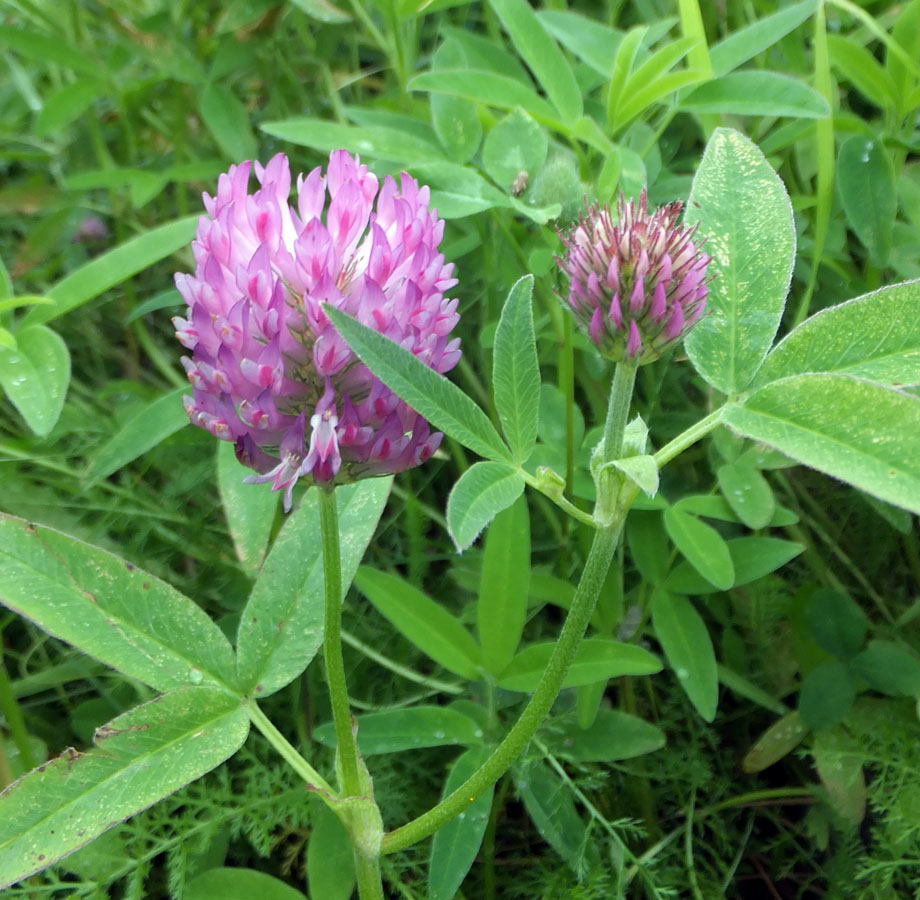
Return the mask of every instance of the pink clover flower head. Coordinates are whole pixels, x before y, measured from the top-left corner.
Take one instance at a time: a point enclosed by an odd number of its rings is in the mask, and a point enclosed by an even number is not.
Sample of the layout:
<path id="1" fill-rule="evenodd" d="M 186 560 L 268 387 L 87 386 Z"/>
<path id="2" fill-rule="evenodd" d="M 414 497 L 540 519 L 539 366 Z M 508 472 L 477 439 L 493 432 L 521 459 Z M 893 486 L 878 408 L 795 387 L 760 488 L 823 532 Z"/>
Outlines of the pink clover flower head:
<path id="1" fill-rule="evenodd" d="M 340 149 L 331 154 L 325 174 L 320 167 L 296 179 L 296 204 L 290 204 L 291 178 L 287 157 L 279 153 L 265 166 L 244 162 L 219 177 L 216 197 L 203 195 L 208 216 L 201 216 L 192 248 L 196 263 L 195 274 L 176 274 L 176 283 L 189 308 L 186 316 L 173 319 L 178 339 L 192 355 L 181 360 L 195 391 L 184 402 L 192 423 L 235 445 L 238 460 L 259 472 L 247 482 L 268 482 L 285 493 L 285 509 L 290 509 L 293 487 L 301 477 L 327 487 L 361 478 L 398 472 L 426 461 L 443 438 L 362 364 L 322 311 L 327 302 L 402 345 L 437 372 L 446 373 L 460 360 L 459 339 L 449 337 L 458 320 L 457 301 L 445 295 L 457 283 L 438 248 L 445 227 L 429 204 L 429 191 L 403 172 L 398 183 L 388 175 L 382 183 L 357 158 Z M 250 175 L 253 168 L 260 186 L 250 193 Z"/>
<path id="2" fill-rule="evenodd" d="M 709 258 L 695 239 L 697 229 L 677 225 L 682 203 L 675 202 L 648 213 L 645 189 L 636 203 L 619 196 L 616 224 L 609 206 L 596 204 L 587 208 L 567 233 L 559 232 L 566 255 L 555 260 L 569 280 L 568 303 L 578 322 L 604 356 L 616 361 L 627 359 L 643 364 L 653 361 L 682 339 L 705 312 L 709 279 L 706 275 Z"/>

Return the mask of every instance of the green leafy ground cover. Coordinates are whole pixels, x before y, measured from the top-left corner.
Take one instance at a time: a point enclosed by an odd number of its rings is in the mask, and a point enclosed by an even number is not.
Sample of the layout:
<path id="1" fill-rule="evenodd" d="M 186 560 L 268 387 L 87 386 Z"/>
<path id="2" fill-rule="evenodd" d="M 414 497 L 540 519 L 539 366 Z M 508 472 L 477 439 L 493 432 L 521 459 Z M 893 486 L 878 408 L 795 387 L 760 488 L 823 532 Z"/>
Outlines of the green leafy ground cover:
<path id="1" fill-rule="evenodd" d="M 472 772 L 535 688 L 586 556 L 590 531 L 533 491 L 524 494 L 519 462 L 530 476 L 545 464 L 565 477 L 568 498 L 582 510 L 593 496 L 588 466 L 612 375 L 554 297 L 557 226 L 568 225 L 586 198 L 607 201 L 646 185 L 654 204 L 689 198 L 688 219 L 714 235 L 708 249 L 718 259 L 758 263 L 755 284 L 742 266 L 719 269 L 724 296 L 757 296 L 761 318 L 732 320 L 738 306 L 713 300 L 713 312 L 672 357 L 641 369 L 634 404 L 658 449 L 709 410 L 731 397 L 720 425 L 665 471 L 656 496 L 630 512 L 619 566 L 610 578 L 553 714 L 511 772 L 433 839 L 382 858 L 389 897 L 546 899 L 608 897 L 920 897 L 920 555 L 912 513 L 920 508 L 920 3 L 8 3 L 0 10 L 0 509 L 103 549 L 37 531 L 53 560 L 40 581 L 21 574 L 30 565 L 33 544 L 2 519 L 0 782 L 68 749 L 88 750 L 98 726 L 129 730 L 136 705 L 173 689 L 161 714 L 174 737 L 168 749 L 95 735 L 106 754 L 54 762 L 47 781 L 73 766 L 123 773 L 82 801 L 110 808 L 112 821 L 140 809 L 167 790 L 144 773 L 168 751 L 176 787 L 228 761 L 3 896 L 348 898 L 349 850 L 339 823 L 252 731 L 237 707 L 216 705 L 211 685 L 262 685 L 266 712 L 327 778 L 335 744 L 319 659 L 299 675 L 322 635 L 274 636 L 240 625 L 270 580 L 316 578 L 318 550 L 307 532 L 283 531 L 276 495 L 239 484 L 242 474 L 225 445 L 188 426 L 179 396 L 186 387 L 169 317 L 183 310 L 171 274 L 194 266 L 189 245 L 203 192 L 231 162 L 286 151 L 297 172 L 322 163 L 329 149 L 356 151 L 377 173 L 408 171 L 432 187 L 433 204 L 448 222 L 442 250 L 457 263 L 464 358 L 453 379 L 488 412 L 461 411 L 466 444 L 491 459 L 481 462 L 452 440 L 425 466 L 339 499 L 356 572 L 342 635 L 361 747 L 389 828 L 425 811 Z M 91 658 L 67 644 L 86 640 L 95 616 L 125 628 L 119 644 L 100 625 Z M 526 345 L 531 308 L 540 372 L 539 398 L 520 394 L 533 381 Z M 16 832 L 30 827 L 12 814 L 0 826 L 0 877 Z M 156 578 L 148 608 L 122 602 L 145 571 Z M 49 596 L 56 600 L 55 638 L 28 619 Z M 205 757 L 193 738 L 205 715 L 218 722 Z M 142 654 L 133 636 L 152 626 L 165 637 Z M 119 570 L 109 607 L 87 598 Z M 729 201 L 739 183 L 757 197 L 748 207 Z M 158 660 L 127 678 L 134 656 Z M 504 509 L 475 544 L 489 510 Z M 185 661 L 209 649 L 203 670 Z M 61 847 L 82 842 L 61 829 Z"/>

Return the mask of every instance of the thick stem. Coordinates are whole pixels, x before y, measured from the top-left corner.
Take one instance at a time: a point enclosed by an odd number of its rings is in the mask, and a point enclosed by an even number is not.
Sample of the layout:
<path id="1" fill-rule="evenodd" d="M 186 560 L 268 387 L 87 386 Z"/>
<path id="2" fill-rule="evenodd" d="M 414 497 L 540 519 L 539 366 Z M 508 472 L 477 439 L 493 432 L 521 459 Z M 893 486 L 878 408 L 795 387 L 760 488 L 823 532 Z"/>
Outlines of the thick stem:
<path id="1" fill-rule="evenodd" d="M 344 796 L 356 796 L 362 794 L 356 743 L 352 728 L 342 650 L 341 631 L 342 590 L 339 528 L 334 490 L 319 489 L 319 502 L 325 593 L 324 658 L 337 744 L 338 761 L 342 782 L 339 786 Z"/>
<path id="2" fill-rule="evenodd" d="M 363 855 L 356 849 L 354 853 L 356 881 L 360 900 L 385 900 L 382 883 L 379 862 L 379 858 L 370 858 Z"/>
<path id="3" fill-rule="evenodd" d="M 517 722 L 486 762 L 467 781 L 428 812 L 385 836 L 381 850 L 382 855 L 399 851 L 423 839 L 468 808 L 475 798 L 498 780 L 525 748 L 548 713 L 559 692 L 594 609 L 622 529 L 622 519 L 614 524 L 597 530 L 567 618 L 548 664 L 534 693 Z"/>
<path id="4" fill-rule="evenodd" d="M 621 457 L 624 436 L 638 367 L 634 362 L 624 360 L 616 364 L 608 407 L 603 440 L 603 458 L 606 463 Z"/>

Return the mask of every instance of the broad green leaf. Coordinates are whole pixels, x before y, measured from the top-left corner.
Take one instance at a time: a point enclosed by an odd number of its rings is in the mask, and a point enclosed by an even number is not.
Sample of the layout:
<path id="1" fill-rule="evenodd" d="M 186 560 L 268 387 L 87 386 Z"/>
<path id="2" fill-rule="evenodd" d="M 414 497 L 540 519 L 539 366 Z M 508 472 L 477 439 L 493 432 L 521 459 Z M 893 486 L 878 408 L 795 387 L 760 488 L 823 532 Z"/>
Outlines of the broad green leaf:
<path id="1" fill-rule="evenodd" d="M 488 106 L 504 109 L 522 108 L 539 121 L 546 123 L 559 122 L 554 108 L 533 90 L 516 79 L 484 70 L 464 68 L 423 72 L 408 81 L 409 90 L 443 93 L 464 98 Z"/>
<path id="2" fill-rule="evenodd" d="M 471 68 L 491 72 L 517 81 L 521 84 L 530 87 L 532 83 L 530 76 L 517 56 L 490 38 L 465 28 L 452 26 L 442 23 L 441 31 L 445 38 L 450 38 L 459 43 Z"/>
<path id="3" fill-rule="evenodd" d="M 718 700 L 718 679 L 715 655 L 709 633 L 702 618 L 690 601 L 684 597 L 673 595 L 660 590 L 655 592 L 651 603 L 652 620 L 656 636 L 679 683 L 698 712 L 708 722 L 712 722 L 715 716 Z"/>
<path id="4" fill-rule="evenodd" d="M 689 563 L 707 580 L 721 589 L 726 590 L 735 583 L 734 566 L 726 543 L 715 529 L 689 514 L 674 507 L 669 507 L 664 514 L 665 527 L 671 539 Z"/>
<path id="5" fill-rule="evenodd" d="M 847 659 L 856 655 L 862 648 L 865 642 L 868 623 L 867 617 L 857 603 L 847 595 L 826 589 L 818 589 L 813 595 L 806 606 L 804 614 L 809 633 L 814 640 L 825 652 L 839 659 Z"/>
<path id="6" fill-rule="evenodd" d="M 215 623 L 190 599 L 162 581 L 118 557 L 53 530 L 0 514 L 0 601 L 46 631 L 112 667 L 161 691 L 204 683 L 231 685 L 235 683 L 232 647 Z"/>
<path id="7" fill-rule="evenodd" d="M 894 167 L 883 142 L 878 138 L 868 138 L 862 135 L 854 135 L 843 141 L 838 151 L 836 178 L 839 196 L 849 225 L 867 250 L 873 264 L 881 268 L 886 264 L 891 250 L 892 232 L 897 205 Z"/>
<path id="8" fill-rule="evenodd" d="M 235 162 L 258 158 L 258 147 L 250 125 L 248 114 L 245 107 L 232 91 L 224 83 L 209 83 L 202 91 L 198 100 L 198 109 L 202 119 L 210 132 L 220 150 L 226 158 Z"/>
<path id="9" fill-rule="evenodd" d="M 245 572 L 252 578 L 256 575 L 264 559 L 272 526 L 278 506 L 279 494 L 270 490 L 264 485 L 243 485 L 243 478 L 250 472 L 237 461 L 233 444 L 226 441 L 219 441 L 217 451 L 217 467 L 218 487 L 224 512 L 238 558 Z"/>
<path id="10" fill-rule="evenodd" d="M 351 151 L 360 155 L 395 162 L 408 168 L 415 162 L 444 159 L 444 153 L 433 144 L 397 128 L 383 126 L 363 127 L 312 118 L 298 117 L 279 121 L 265 122 L 259 126 L 261 130 L 282 140 L 324 152 L 346 147 Z"/>
<path id="11" fill-rule="evenodd" d="M 723 76 L 769 48 L 811 16 L 818 4 L 818 0 L 803 0 L 759 19 L 733 33 L 710 48 L 710 60 L 715 76 Z"/>
<path id="12" fill-rule="evenodd" d="M 500 186 L 510 192 L 515 180 L 522 171 L 532 178 L 542 167 L 547 155 L 548 140 L 544 129 L 522 109 L 516 108 L 490 129 L 482 148 L 482 165 L 490 177 Z"/>
<path id="13" fill-rule="evenodd" d="M 81 116 L 106 89 L 104 82 L 93 78 L 86 78 L 60 87 L 45 99 L 43 106 L 35 121 L 35 133 L 41 137 L 47 137 L 65 128 Z"/>
<path id="14" fill-rule="evenodd" d="M 744 70 L 727 74 L 698 86 L 679 100 L 679 108 L 696 113 L 713 113 L 746 116 L 784 116 L 806 118 L 823 118 L 830 115 L 830 109 L 825 99 L 819 92 L 797 79 L 774 72 L 755 70 Z"/>
<path id="15" fill-rule="evenodd" d="M 737 461 L 719 467 L 717 477 L 721 492 L 739 520 L 753 530 L 765 528 L 772 521 L 775 510 L 775 501 L 771 487 L 762 474 L 752 466 Z"/>
<path id="16" fill-rule="evenodd" d="M 531 560 L 529 513 L 526 498 L 521 496 L 508 508 L 497 515 L 486 533 L 477 608 L 478 631 L 483 663 L 487 671 L 496 676 L 503 672 L 513 657 L 520 641 L 526 618 Z"/>
<path id="17" fill-rule="evenodd" d="M 412 166 L 412 174 L 431 188 L 431 204 L 443 219 L 460 218 L 495 207 L 512 207 L 514 198 L 501 191 L 472 169 L 447 161 L 422 163 Z"/>
<path id="18" fill-rule="evenodd" d="M 527 275 L 518 280 L 510 290 L 504 305 L 495 335 L 493 377 L 495 403 L 509 447 L 516 462 L 521 463 L 528 458 L 536 442 L 540 399 L 540 376 L 534 332 L 532 301 L 533 276 Z"/>
<path id="19" fill-rule="evenodd" d="M 373 605 L 403 636 L 428 656 L 443 667 L 465 679 L 476 680 L 480 678 L 481 655 L 479 648 L 470 632 L 456 617 L 400 577 L 363 566 L 358 569 L 355 578 L 355 585 L 370 601 Z"/>
<path id="20" fill-rule="evenodd" d="M 737 131 L 717 128 L 709 142 L 694 180 L 687 207 L 686 224 L 699 223 L 698 237 L 706 239 L 705 250 L 712 258 L 708 272 L 713 275 L 706 314 L 685 340 L 686 350 L 696 370 L 712 385 L 727 395 L 743 390 L 751 381 L 769 349 L 780 322 L 791 279 L 795 250 L 795 234 L 790 201 L 783 185 L 757 147 Z"/>
<path id="21" fill-rule="evenodd" d="M 490 785 L 484 792 L 472 799 L 468 808 L 458 816 L 439 828 L 433 838 L 429 864 L 428 900 L 453 900 L 472 865 L 480 848 L 490 814 L 494 786 Z M 442 792 L 442 798 L 447 797 L 473 775 L 490 755 L 489 748 L 475 747 L 464 752 L 452 765 Z"/>
<path id="22" fill-rule="evenodd" d="M 791 331 L 770 353 L 754 381 L 755 388 L 791 375 L 823 372 L 845 374 L 896 386 L 920 385 L 920 280 L 886 287 L 838 305 L 822 310 Z"/>
<path id="23" fill-rule="evenodd" d="M 665 530 L 661 513 L 657 511 L 632 510 L 626 519 L 626 535 L 631 558 L 642 577 L 653 584 L 659 584 L 664 580 L 668 572 L 670 551 L 667 534 Z"/>
<path id="24" fill-rule="evenodd" d="M 15 333 L 15 348 L 0 347 L 0 385 L 32 431 L 40 437 L 46 436 L 58 421 L 70 380 L 71 368 L 70 355 L 64 340 L 55 332 L 41 324 L 19 328 Z"/>
<path id="25" fill-rule="evenodd" d="M 564 681 L 563 688 L 574 687 L 624 675 L 648 675 L 661 671 L 661 661 L 654 655 L 641 647 L 606 638 L 589 638 L 582 641 Z M 530 644 L 517 654 L 499 678 L 499 685 L 506 689 L 531 693 L 535 690 L 555 647 L 554 641 Z"/>
<path id="26" fill-rule="evenodd" d="M 84 52 L 67 42 L 62 34 L 47 35 L 9 26 L 0 26 L 0 46 L 7 47 L 34 61 L 44 64 L 53 61 L 55 65 L 70 69 L 74 72 L 92 77 L 99 77 L 99 64 Z"/>
<path id="27" fill-rule="evenodd" d="M 39 306 L 32 309 L 23 321 L 23 326 L 45 323 L 76 308 L 171 254 L 192 240 L 198 218 L 197 214 L 174 221 L 137 236 L 91 260 L 62 279 L 47 292 L 47 297 L 55 302 L 53 306 Z"/>
<path id="28" fill-rule="evenodd" d="M 322 643 L 324 616 L 324 580 L 317 489 L 311 489 L 306 494 L 300 508 L 288 517 L 262 567 L 240 620 L 237 642 L 237 669 L 240 682 L 245 689 L 260 697 L 274 693 L 302 673 Z M 346 592 L 375 530 L 388 496 L 392 477 L 363 480 L 355 485 L 341 486 L 335 490 L 339 522 L 342 588 Z"/>
<path id="29" fill-rule="evenodd" d="M 764 731 L 742 760 L 742 771 L 751 774 L 764 770 L 786 756 L 795 749 L 809 732 L 809 728 L 802 720 L 797 709 L 785 715 Z"/>
<path id="30" fill-rule="evenodd" d="M 313 805 L 311 816 L 311 831 L 307 847 L 307 875 L 311 896 L 325 900 L 350 900 L 355 885 L 354 858 L 350 838 L 339 817 L 321 801 Z"/>
<path id="31" fill-rule="evenodd" d="M 537 11 L 537 17 L 548 33 L 567 49 L 606 79 L 610 77 L 615 62 L 617 49 L 624 36 L 622 31 L 608 27 L 595 19 L 591 19 L 569 10 L 544 9 Z"/>
<path id="32" fill-rule="evenodd" d="M 735 538 L 726 542 L 735 573 L 733 586 L 738 587 L 756 580 L 786 564 L 805 549 L 803 545 L 773 537 L 752 537 Z M 701 575 L 687 561 L 678 565 L 666 579 L 664 586 L 667 590 L 684 594 L 702 594 L 713 593 L 720 589 Z"/>
<path id="33" fill-rule="evenodd" d="M 238 699 L 216 689 L 199 687 L 168 693 L 114 719 L 95 733 L 95 748 L 82 754 L 71 749 L 11 785 L 0 797 L 0 888 L 8 887 L 82 847 L 99 834 L 212 770 L 239 749 L 248 734 L 249 720 Z"/>
<path id="34" fill-rule="evenodd" d="M 261 900 L 308 900 L 304 894 L 279 879 L 264 872 L 252 869 L 234 867 L 210 869 L 191 879 L 186 886 L 183 894 L 184 900 L 250 900 L 257 897 Z"/>
<path id="35" fill-rule="evenodd" d="M 461 552 L 471 546 L 482 531 L 498 513 L 506 509 L 523 493 L 524 481 L 520 474 L 511 466 L 505 463 L 488 461 L 479 461 L 466 470 L 450 492 L 447 505 L 447 518 L 448 530 L 457 548 Z"/>
<path id="36" fill-rule="evenodd" d="M 856 689 L 850 669 L 843 662 L 836 661 L 816 667 L 803 680 L 799 698 L 798 711 L 803 723 L 811 729 L 820 729 L 830 727 L 842 721 L 849 711 L 856 696 Z"/>
<path id="37" fill-rule="evenodd" d="M 512 775 L 519 794 L 531 819 L 542 836 L 574 871 L 583 866 L 586 850 L 586 828 L 575 808 L 571 788 L 540 759 L 529 758 L 517 763 L 512 769 Z"/>
<path id="38" fill-rule="evenodd" d="M 432 124 L 439 140 L 449 157 L 459 163 L 468 162 L 478 149 L 482 138 L 482 128 L 476 104 L 470 100 L 445 94 L 435 93 L 430 98 Z M 447 40 L 436 50 L 431 63 L 432 69 L 460 68 L 467 63 L 462 49 L 456 41 Z"/>
<path id="39" fill-rule="evenodd" d="M 482 731 L 474 720 L 459 711 L 448 707 L 418 705 L 408 708 L 394 709 L 357 716 L 357 740 L 361 753 L 366 756 L 431 747 L 457 745 L 477 745 L 481 743 Z M 326 746 L 335 747 L 335 733 L 333 723 L 329 722 L 317 727 L 313 733 L 314 738 Z"/>
<path id="40" fill-rule="evenodd" d="M 868 100 L 883 110 L 890 109 L 896 102 L 896 90 L 893 80 L 869 50 L 857 43 L 850 37 L 837 34 L 828 34 L 827 41 L 830 61 L 834 68 Z"/>
<path id="41" fill-rule="evenodd" d="M 666 740 L 664 732 L 656 726 L 637 717 L 618 710 L 600 709 L 592 725 L 587 728 L 580 728 L 572 716 L 552 718 L 540 735 L 554 755 L 577 762 L 607 762 L 633 758 L 653 752 L 665 746 Z"/>
<path id="42" fill-rule="evenodd" d="M 736 432 L 768 444 L 800 462 L 850 484 L 896 506 L 920 513 L 920 456 L 917 452 L 917 436 L 920 432 L 920 398 L 873 383 L 845 376 L 820 374 L 789 377 L 769 384 L 748 397 L 743 406 L 728 406 L 722 420 Z"/>
<path id="43" fill-rule="evenodd" d="M 134 415 L 100 448 L 94 453 L 91 465 L 86 476 L 91 484 L 107 477 L 143 454 L 189 424 L 188 416 L 183 406 L 182 395 L 190 392 L 190 388 L 186 387 L 173 390 L 153 401 Z"/>
<path id="44" fill-rule="evenodd" d="M 583 111 L 583 100 L 581 91 L 570 66 L 563 53 L 544 29 L 530 4 L 523 0 L 490 0 L 490 5 L 504 26 L 520 56 L 528 66 L 564 121 L 571 122 L 579 118 Z"/>
<path id="45" fill-rule="evenodd" d="M 336 328 L 352 349 L 377 377 L 414 409 L 436 427 L 482 456 L 511 462 L 510 454 L 492 424 L 476 403 L 444 377 L 431 369 L 410 352 L 376 331 L 358 322 L 339 310 L 327 304 L 324 309 Z"/>
<path id="46" fill-rule="evenodd" d="M 886 641 L 874 640 L 852 660 L 852 668 L 856 675 L 868 683 L 872 689 L 891 696 L 909 696 L 920 697 L 920 660 L 904 646 Z"/>

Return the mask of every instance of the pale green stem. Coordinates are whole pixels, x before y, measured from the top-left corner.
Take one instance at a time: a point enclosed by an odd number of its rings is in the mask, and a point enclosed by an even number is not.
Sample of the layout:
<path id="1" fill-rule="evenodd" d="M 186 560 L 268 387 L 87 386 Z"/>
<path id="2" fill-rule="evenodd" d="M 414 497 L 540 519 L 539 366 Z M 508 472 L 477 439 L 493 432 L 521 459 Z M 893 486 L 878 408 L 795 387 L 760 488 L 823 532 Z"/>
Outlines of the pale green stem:
<path id="1" fill-rule="evenodd" d="M 720 422 L 724 407 L 720 407 L 676 437 L 657 452 L 654 456 L 655 463 L 660 468 L 691 446 L 715 428 Z"/>
<path id="2" fill-rule="evenodd" d="M 623 360 L 616 365 L 605 425 L 602 454 L 605 462 L 609 462 L 620 457 L 638 367 L 635 363 Z"/>
<path id="3" fill-rule="evenodd" d="M 340 546 L 337 510 L 334 490 L 318 489 L 325 592 L 325 615 L 323 647 L 326 672 L 337 744 L 337 751 L 342 780 L 339 786 L 344 796 L 356 796 L 362 794 L 356 741 L 353 733 L 342 651 L 341 628 L 342 592 Z"/>
<path id="4" fill-rule="evenodd" d="M 334 798 L 336 794 L 334 789 L 298 752 L 267 717 L 253 700 L 246 702 L 246 709 L 251 721 L 279 754 L 305 782 Z"/>

